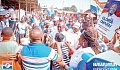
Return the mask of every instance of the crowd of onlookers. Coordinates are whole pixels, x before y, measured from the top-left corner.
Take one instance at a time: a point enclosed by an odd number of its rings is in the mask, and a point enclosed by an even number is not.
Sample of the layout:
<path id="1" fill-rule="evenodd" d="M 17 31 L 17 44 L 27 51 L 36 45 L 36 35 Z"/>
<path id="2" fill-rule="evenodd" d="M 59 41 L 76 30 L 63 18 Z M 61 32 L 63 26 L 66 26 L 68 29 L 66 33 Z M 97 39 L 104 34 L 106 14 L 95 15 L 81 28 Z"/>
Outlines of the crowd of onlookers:
<path id="1" fill-rule="evenodd" d="M 1 38 L 0 47 L 0 62 L 3 60 L 1 59 L 9 60 L 13 60 L 18 61 L 21 67 L 21 69 L 28 70 L 61 70 L 66 69 L 70 70 L 74 69 L 77 70 L 78 63 L 82 60 L 81 55 L 79 54 L 86 52 L 85 50 L 87 50 L 87 52 L 92 53 L 94 55 L 96 55 L 105 51 L 114 49 L 114 51 L 119 52 L 120 50 L 119 44 L 118 47 L 114 47 L 115 44 L 118 39 L 119 41 L 120 36 L 119 29 L 120 28 L 116 29 L 116 32 L 112 40 L 109 40 L 105 37 L 99 34 L 94 26 L 93 18 L 91 17 L 86 17 L 78 16 L 80 17 L 75 17 L 72 15 L 64 14 L 56 15 L 56 14 L 53 16 L 46 13 L 36 12 L 38 13 L 27 14 L 23 15 L 20 19 L 20 21 L 19 22 L 17 17 L 12 17 L 11 14 L 16 14 L 12 6 L 7 11 L 1 7 L 0 10 L 0 34 L 1 32 L 0 40 Z M 82 50 L 84 51 L 82 52 L 78 52 L 81 50 Z"/>

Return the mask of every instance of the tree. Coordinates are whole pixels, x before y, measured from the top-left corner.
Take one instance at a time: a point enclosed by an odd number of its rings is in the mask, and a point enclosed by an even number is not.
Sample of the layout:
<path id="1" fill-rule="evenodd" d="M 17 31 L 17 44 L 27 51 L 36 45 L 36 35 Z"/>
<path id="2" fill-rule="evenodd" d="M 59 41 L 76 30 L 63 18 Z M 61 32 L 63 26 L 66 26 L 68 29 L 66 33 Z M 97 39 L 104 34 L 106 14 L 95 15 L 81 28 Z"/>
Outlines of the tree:
<path id="1" fill-rule="evenodd" d="M 63 7 L 63 10 L 68 11 L 78 12 L 77 11 L 77 9 L 75 5 L 70 6 L 72 7 Z"/>
<path id="2" fill-rule="evenodd" d="M 64 7 L 63 10 L 68 11 L 70 11 L 70 7 Z"/>
<path id="3" fill-rule="evenodd" d="M 70 11 L 77 12 L 77 7 L 74 5 L 73 5 L 70 7 Z"/>

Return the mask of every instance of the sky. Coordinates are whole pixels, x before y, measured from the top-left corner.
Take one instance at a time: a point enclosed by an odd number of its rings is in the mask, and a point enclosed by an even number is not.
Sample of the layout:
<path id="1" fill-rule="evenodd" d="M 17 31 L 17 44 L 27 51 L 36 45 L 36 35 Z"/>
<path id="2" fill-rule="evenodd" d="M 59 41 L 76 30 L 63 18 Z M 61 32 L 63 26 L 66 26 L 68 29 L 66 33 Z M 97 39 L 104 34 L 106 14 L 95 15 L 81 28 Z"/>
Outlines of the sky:
<path id="1" fill-rule="evenodd" d="M 40 3 L 40 6 L 44 6 L 45 5 L 46 6 L 47 4 L 47 7 L 51 7 L 53 4 L 54 9 L 56 7 L 60 9 L 62 9 L 64 7 L 72 7 L 70 6 L 75 5 L 77 7 L 78 11 L 81 9 L 83 9 L 84 12 L 85 10 L 90 9 L 90 7 L 91 3 L 93 5 L 97 4 L 93 1 L 95 0 L 38 0 L 38 3 Z M 98 0 L 101 2 L 107 2 L 107 0 Z"/>

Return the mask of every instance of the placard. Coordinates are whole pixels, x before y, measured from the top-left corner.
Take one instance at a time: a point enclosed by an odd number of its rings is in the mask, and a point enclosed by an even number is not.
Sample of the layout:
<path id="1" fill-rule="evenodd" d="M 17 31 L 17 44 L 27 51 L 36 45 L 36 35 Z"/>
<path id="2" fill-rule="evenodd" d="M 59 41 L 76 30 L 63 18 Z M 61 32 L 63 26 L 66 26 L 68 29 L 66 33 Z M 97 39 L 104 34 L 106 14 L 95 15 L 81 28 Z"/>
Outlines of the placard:
<path id="1" fill-rule="evenodd" d="M 120 25 L 120 0 L 108 0 L 102 13 L 98 20 L 98 24 L 96 26 L 97 29 L 99 33 L 100 33 L 106 37 L 110 40 L 112 39 L 115 33 L 115 29 L 119 27 Z"/>

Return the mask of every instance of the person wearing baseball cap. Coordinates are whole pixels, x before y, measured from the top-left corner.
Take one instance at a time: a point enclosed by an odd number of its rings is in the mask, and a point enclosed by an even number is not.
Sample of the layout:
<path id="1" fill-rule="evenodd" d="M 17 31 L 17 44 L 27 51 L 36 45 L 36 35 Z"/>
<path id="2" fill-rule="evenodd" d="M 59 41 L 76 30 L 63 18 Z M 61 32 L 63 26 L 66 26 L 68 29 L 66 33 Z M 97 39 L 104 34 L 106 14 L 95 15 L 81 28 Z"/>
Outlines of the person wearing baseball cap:
<path id="1" fill-rule="evenodd" d="M 5 19 L 5 15 L 8 13 L 5 11 L 6 10 L 2 8 L 4 7 L 0 6 L 0 42 L 2 40 L 1 33 L 2 29 L 5 27 L 5 23 L 2 21 Z"/>
<path id="2" fill-rule="evenodd" d="M 55 16 L 53 20 L 53 27 L 51 27 L 51 31 L 56 31 L 57 30 L 57 26 L 59 22 L 59 17 L 57 16 Z"/>
<path id="3" fill-rule="evenodd" d="M 5 25 L 3 21 L 5 18 L 5 16 L 7 13 L 4 8 L 3 10 L 3 7 L 0 7 L 0 32 L 1 32 Z"/>
<path id="4" fill-rule="evenodd" d="M 76 48 L 78 45 L 78 40 L 81 34 L 80 29 L 80 23 L 77 22 L 73 24 L 72 29 L 71 35 L 72 41 L 72 48 L 75 49 L 76 49 Z"/>
<path id="5" fill-rule="evenodd" d="M 80 23 L 77 22 L 71 27 L 76 28 L 79 30 L 80 28 Z"/>
<path id="6" fill-rule="evenodd" d="M 0 7 L 0 16 L 4 16 L 8 13 L 7 12 L 1 5 Z"/>

